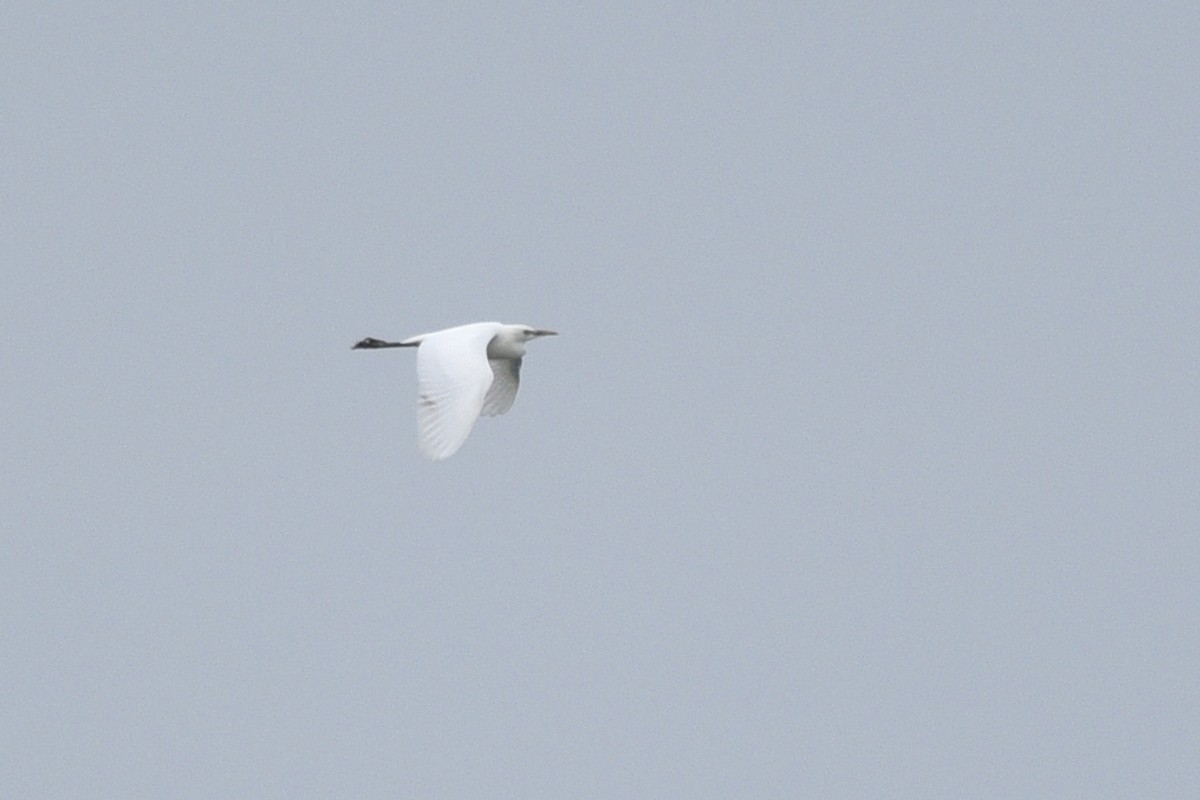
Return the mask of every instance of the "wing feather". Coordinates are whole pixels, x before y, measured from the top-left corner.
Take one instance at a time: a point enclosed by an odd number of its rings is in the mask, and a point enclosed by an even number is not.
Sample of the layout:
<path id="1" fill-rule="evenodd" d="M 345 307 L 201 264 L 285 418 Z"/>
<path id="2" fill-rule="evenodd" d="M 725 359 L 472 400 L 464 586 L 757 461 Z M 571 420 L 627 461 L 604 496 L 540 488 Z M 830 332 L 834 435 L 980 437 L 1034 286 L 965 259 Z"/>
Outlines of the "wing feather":
<path id="1" fill-rule="evenodd" d="M 495 416 L 507 413 L 514 403 L 519 384 L 519 375 L 521 364 L 521 359 L 491 359 L 489 364 L 493 374 L 493 380 L 482 405 L 481 414 L 488 416 Z"/>
<path id="2" fill-rule="evenodd" d="M 417 356 L 418 388 L 418 444 L 424 454 L 435 461 L 447 458 L 459 449 L 470 433 L 484 406 L 494 375 L 486 354 L 488 344 L 495 332 L 485 326 L 469 326 L 471 330 L 455 329 L 427 336 L 420 343 Z"/>

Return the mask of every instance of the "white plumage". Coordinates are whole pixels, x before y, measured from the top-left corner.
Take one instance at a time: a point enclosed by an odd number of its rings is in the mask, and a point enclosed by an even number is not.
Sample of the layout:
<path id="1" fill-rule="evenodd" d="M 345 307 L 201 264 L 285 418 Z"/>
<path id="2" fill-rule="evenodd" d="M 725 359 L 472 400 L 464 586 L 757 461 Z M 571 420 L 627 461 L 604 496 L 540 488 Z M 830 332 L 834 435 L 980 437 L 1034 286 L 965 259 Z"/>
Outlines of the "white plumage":
<path id="1" fill-rule="evenodd" d="M 506 413 L 513 405 L 519 385 L 519 374 L 526 343 L 541 336 L 556 335 L 555 331 L 484 321 L 411 337 L 400 342 L 388 342 L 368 337 L 354 345 L 354 349 L 372 349 L 390 347 L 417 347 L 418 397 L 418 444 L 423 454 L 434 460 L 441 460 L 455 453 L 465 441 L 480 415 L 494 416 Z"/>

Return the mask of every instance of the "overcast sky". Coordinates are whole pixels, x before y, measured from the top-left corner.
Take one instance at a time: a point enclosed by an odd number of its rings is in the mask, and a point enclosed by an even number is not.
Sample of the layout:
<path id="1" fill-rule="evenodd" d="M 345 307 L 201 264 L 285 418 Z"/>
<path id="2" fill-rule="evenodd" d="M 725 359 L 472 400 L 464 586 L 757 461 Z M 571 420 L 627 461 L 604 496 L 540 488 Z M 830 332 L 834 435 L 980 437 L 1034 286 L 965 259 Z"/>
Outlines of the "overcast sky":
<path id="1" fill-rule="evenodd" d="M 0 14 L 0 448 L 0 796 L 31 798 L 1200 798 L 1200 48 L 1196 3 L 751 3 L 11 4 Z M 485 319 L 559 329 L 531 346 L 512 413 L 481 421 L 461 451 L 442 464 L 423 461 L 416 448 L 413 352 L 349 350 L 360 337 L 396 338 Z"/>

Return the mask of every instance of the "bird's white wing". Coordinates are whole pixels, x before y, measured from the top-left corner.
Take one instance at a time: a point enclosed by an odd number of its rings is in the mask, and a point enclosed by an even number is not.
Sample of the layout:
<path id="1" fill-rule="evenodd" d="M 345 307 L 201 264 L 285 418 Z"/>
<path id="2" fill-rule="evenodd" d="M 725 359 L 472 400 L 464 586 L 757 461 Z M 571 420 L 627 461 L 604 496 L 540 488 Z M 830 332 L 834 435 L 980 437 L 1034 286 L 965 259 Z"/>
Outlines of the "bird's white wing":
<path id="1" fill-rule="evenodd" d="M 495 332 L 482 326 L 467 326 L 431 335 L 422 340 L 417 353 L 418 389 L 418 444 L 423 453 L 433 460 L 445 459 L 459 449 L 471 431 L 479 415 L 493 380 L 493 372 L 486 355 L 487 346 Z"/>
<path id="2" fill-rule="evenodd" d="M 512 407 L 518 390 L 521 359 L 496 359 L 488 361 L 493 373 L 493 380 L 484 400 L 481 411 L 482 415 L 495 416 L 504 414 Z"/>

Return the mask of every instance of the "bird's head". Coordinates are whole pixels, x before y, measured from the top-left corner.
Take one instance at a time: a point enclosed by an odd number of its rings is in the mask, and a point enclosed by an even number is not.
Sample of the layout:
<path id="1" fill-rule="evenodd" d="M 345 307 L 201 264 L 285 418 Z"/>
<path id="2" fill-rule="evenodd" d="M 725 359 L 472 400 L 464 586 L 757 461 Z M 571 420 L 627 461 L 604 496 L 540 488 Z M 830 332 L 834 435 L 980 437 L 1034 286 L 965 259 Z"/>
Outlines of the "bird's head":
<path id="1" fill-rule="evenodd" d="M 534 339 L 545 336 L 558 335 L 553 331 L 535 328 L 522 324 L 502 325 L 488 346 L 488 359 L 502 358 L 519 359 L 525 355 L 525 344 Z"/>

